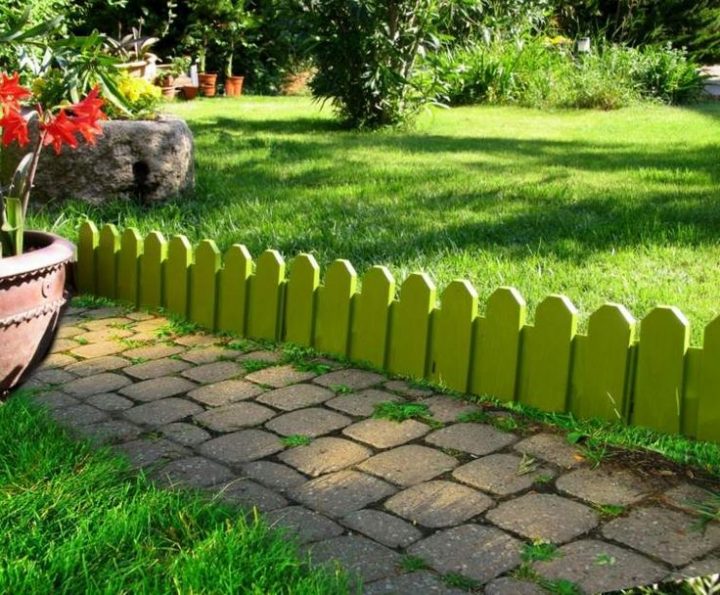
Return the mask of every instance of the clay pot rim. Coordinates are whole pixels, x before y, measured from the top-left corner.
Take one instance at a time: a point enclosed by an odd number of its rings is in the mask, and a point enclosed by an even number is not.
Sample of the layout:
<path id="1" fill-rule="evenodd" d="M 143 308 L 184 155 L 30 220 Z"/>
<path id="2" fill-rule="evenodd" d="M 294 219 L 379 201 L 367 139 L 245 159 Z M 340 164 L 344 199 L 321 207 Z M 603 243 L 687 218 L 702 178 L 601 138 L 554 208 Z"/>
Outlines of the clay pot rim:
<path id="1" fill-rule="evenodd" d="M 26 247 L 35 248 L 20 255 L 0 258 L 0 279 L 30 273 L 69 261 L 74 260 L 75 248 L 71 242 L 52 233 L 39 231 L 25 231 L 24 238 Z"/>

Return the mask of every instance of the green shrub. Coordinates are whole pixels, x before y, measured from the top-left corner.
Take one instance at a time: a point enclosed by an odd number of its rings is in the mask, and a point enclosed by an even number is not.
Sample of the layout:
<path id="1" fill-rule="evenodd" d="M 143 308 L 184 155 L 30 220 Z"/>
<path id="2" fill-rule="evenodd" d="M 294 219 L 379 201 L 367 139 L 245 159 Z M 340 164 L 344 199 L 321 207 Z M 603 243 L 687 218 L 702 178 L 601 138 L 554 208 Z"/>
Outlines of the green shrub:
<path id="1" fill-rule="evenodd" d="M 638 52 L 638 58 L 634 62 L 632 70 L 633 79 L 637 82 L 642 92 L 645 96 L 657 98 L 666 103 L 673 104 L 689 103 L 697 100 L 703 94 L 704 82 L 703 77 L 699 72 L 697 63 L 688 57 L 686 49 L 674 49 L 669 45 L 661 47 L 649 46 Z"/>

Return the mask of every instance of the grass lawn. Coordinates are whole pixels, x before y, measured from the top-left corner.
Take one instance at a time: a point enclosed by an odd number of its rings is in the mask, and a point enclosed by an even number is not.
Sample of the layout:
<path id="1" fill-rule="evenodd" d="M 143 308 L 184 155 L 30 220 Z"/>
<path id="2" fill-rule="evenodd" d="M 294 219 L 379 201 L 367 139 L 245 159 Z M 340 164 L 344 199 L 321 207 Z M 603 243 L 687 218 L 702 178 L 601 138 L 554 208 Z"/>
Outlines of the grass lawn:
<path id="1" fill-rule="evenodd" d="M 191 493 L 157 489 L 142 477 L 131 474 L 125 462 L 106 451 L 93 450 L 87 443 L 73 441 L 39 409 L 29 406 L 26 396 L 12 397 L 0 410 L 0 593 L 192 593 L 305 594 L 349 592 L 346 577 L 309 569 L 299 558 L 294 544 L 279 533 L 268 529 L 262 521 L 244 516 L 236 509 L 204 500 Z"/>
<path id="2" fill-rule="evenodd" d="M 79 220 L 86 214 L 95 220 L 189 235 L 190 239 L 214 238 L 223 249 L 235 242 L 245 243 L 254 255 L 271 246 L 291 257 L 299 251 L 312 251 L 322 264 L 336 258 L 349 258 L 360 272 L 375 264 L 388 264 L 399 279 L 417 268 L 430 272 L 441 287 L 454 277 L 470 278 L 484 299 L 499 285 L 516 285 L 532 307 L 549 293 L 566 293 L 585 317 L 605 301 L 623 302 L 639 319 L 657 304 L 677 304 L 693 322 L 694 343 L 700 340 L 703 326 L 719 313 L 717 294 L 720 280 L 720 103 L 698 105 L 689 109 L 644 105 L 613 112 L 583 111 L 546 112 L 510 107 L 476 107 L 436 110 L 423 116 L 415 130 L 357 134 L 337 129 L 330 112 L 305 98 L 245 98 L 238 100 L 216 99 L 173 105 L 169 109 L 187 119 L 195 134 L 197 149 L 197 189 L 193 197 L 147 208 L 119 201 L 99 209 L 76 203 L 62 209 L 52 206 L 34 215 L 32 223 L 73 236 Z"/>

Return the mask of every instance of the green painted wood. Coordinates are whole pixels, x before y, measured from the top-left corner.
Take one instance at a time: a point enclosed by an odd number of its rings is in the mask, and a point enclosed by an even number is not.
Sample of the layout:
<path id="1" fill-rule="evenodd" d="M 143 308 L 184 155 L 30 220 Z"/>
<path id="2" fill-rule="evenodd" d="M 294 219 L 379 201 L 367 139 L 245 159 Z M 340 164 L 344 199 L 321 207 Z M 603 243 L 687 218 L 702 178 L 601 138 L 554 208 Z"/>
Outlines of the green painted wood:
<path id="1" fill-rule="evenodd" d="M 320 268 L 314 257 L 309 254 L 300 254 L 293 261 L 286 289 L 286 295 L 284 312 L 285 316 L 284 332 L 286 341 L 296 344 L 309 347 L 313 345 L 315 308 L 316 292 L 320 282 Z"/>
<path id="2" fill-rule="evenodd" d="M 702 353 L 702 363 L 700 385 L 698 399 L 698 411 L 696 423 L 696 435 L 699 440 L 720 441 L 720 315 L 706 326 L 704 333 L 704 339 Z"/>
<path id="3" fill-rule="evenodd" d="M 218 314 L 217 319 L 219 331 L 235 333 L 242 336 L 245 332 L 247 307 L 248 281 L 252 273 L 252 258 L 247 248 L 240 244 L 233 244 L 224 255 L 224 265 L 220 274 Z"/>
<path id="4" fill-rule="evenodd" d="M 668 433 L 678 433 L 681 428 L 681 414 L 680 407 L 683 397 L 685 355 L 689 345 L 689 324 L 682 312 L 673 307 L 659 307 L 652 310 L 641 322 L 640 337 L 638 352 L 632 420 L 633 424 L 647 427 Z"/>
<path id="5" fill-rule="evenodd" d="M 703 350 L 699 348 L 690 347 L 686 353 L 685 361 L 684 380 L 684 387 L 683 400 L 681 404 L 681 433 L 686 436 L 694 438 L 697 437 L 702 376 Z"/>
<path id="6" fill-rule="evenodd" d="M 357 275 L 349 260 L 336 260 L 329 266 L 325 279 L 325 284 L 318 289 L 317 308 L 314 343 L 315 348 L 322 352 L 339 355 L 344 357 L 348 355 L 352 320 L 352 300 L 357 288 Z"/>
<path id="7" fill-rule="evenodd" d="M 442 294 L 440 308 L 434 314 L 430 349 L 431 355 L 430 380 L 455 391 L 464 392 L 468 390 L 474 322 L 477 317 L 478 305 L 478 294 L 474 287 L 466 280 L 457 280 L 450 283 Z"/>
<path id="8" fill-rule="evenodd" d="M 165 264 L 164 287 L 163 297 L 166 308 L 177 315 L 185 317 L 189 315 L 190 287 L 191 269 L 193 261 L 193 249 L 188 239 L 181 235 L 177 235 L 170 239 L 168 247 L 168 256 Z"/>
<path id="9" fill-rule="evenodd" d="M 392 303 L 389 348 L 388 370 L 393 373 L 424 379 L 428 370 L 431 315 L 436 305 L 436 287 L 425 273 L 412 273 L 402 284 L 398 301 Z"/>
<path id="10" fill-rule="evenodd" d="M 367 362 L 379 368 L 384 367 L 386 362 L 389 330 L 390 310 L 395 294 L 395 281 L 389 270 L 383 266 L 374 266 L 362 278 L 362 292 L 355 297 L 350 353 L 352 360 Z"/>
<path id="11" fill-rule="evenodd" d="M 80 225 L 78 237 L 76 270 L 77 272 L 77 282 L 79 293 L 93 294 L 96 290 L 96 266 L 97 250 L 99 243 L 99 233 L 97 228 L 93 222 L 86 220 Z"/>
<path id="12" fill-rule="evenodd" d="M 512 401 L 516 399 L 522 329 L 526 319 L 526 302 L 516 289 L 511 287 L 503 287 L 494 291 L 488 300 L 485 318 L 477 320 L 475 332 L 475 345 L 471 375 L 470 390 L 477 395 L 489 395 L 504 401 Z"/>
<path id="13" fill-rule="evenodd" d="M 542 410 L 559 412 L 567 410 L 572 356 L 573 339 L 576 333 L 577 323 L 577 310 L 567 297 L 560 295 L 554 295 L 548 297 L 540 303 L 536 311 L 535 323 L 534 327 L 525 327 L 523 339 L 521 402 Z"/>
<path id="14" fill-rule="evenodd" d="M 576 366 L 582 370 L 571 399 L 571 412 L 581 418 L 597 417 L 611 421 L 624 420 L 627 409 L 626 402 L 630 387 L 630 348 L 635 339 L 636 321 L 624 306 L 613 304 L 605 304 L 590 316 L 586 346 L 582 355 L 576 350 L 575 357 Z"/>
<path id="15" fill-rule="evenodd" d="M 140 262 L 143 252 L 143 241 L 139 232 L 133 228 L 126 228 L 121 235 L 121 244 L 118 261 L 117 298 L 124 301 L 130 302 L 136 305 L 138 302 L 138 295 Z"/>
<path id="16" fill-rule="evenodd" d="M 110 298 L 116 298 L 117 294 L 117 277 L 118 255 L 120 248 L 120 235 L 114 224 L 107 224 L 100 230 L 99 243 L 97 251 L 97 282 L 96 286 L 99 295 Z"/>
<path id="17" fill-rule="evenodd" d="M 190 320 L 207 329 L 214 330 L 216 326 L 216 306 L 218 294 L 218 279 L 222 261 L 221 254 L 214 241 L 205 239 L 201 241 L 196 250 L 191 282 L 190 299 Z"/>
<path id="18" fill-rule="evenodd" d="M 267 250 L 258 257 L 256 272 L 249 280 L 250 285 L 249 308 L 247 320 L 248 336 L 255 338 L 276 341 L 280 338 L 285 277 L 285 263 L 277 250 Z"/>
<path id="19" fill-rule="evenodd" d="M 149 233 L 144 240 L 144 250 L 140 265 L 140 302 L 142 306 L 152 308 L 162 307 L 165 303 L 163 287 L 165 276 L 164 266 L 168 256 L 168 245 L 162 234 L 154 231 Z"/>

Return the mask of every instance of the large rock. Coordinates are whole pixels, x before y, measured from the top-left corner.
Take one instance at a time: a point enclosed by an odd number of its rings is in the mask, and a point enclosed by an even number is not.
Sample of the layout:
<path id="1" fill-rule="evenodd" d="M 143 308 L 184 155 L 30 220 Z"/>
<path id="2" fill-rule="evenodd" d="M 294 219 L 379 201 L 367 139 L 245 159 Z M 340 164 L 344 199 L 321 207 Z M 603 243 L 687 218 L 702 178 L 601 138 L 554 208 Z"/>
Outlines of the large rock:
<path id="1" fill-rule="evenodd" d="M 114 197 L 130 198 L 143 202 L 160 200 L 180 194 L 194 187 L 193 136 L 185 121 L 175 118 L 164 117 L 156 120 L 118 120 L 102 122 L 103 135 L 98 137 L 95 146 L 83 143 L 74 151 L 65 145 L 59 156 L 49 147 L 43 150 L 32 196 L 36 200 L 76 198 L 97 204 Z M 7 179 L 21 157 L 27 150 L 14 145 L 3 151 L 2 164 L 3 179 Z"/>

